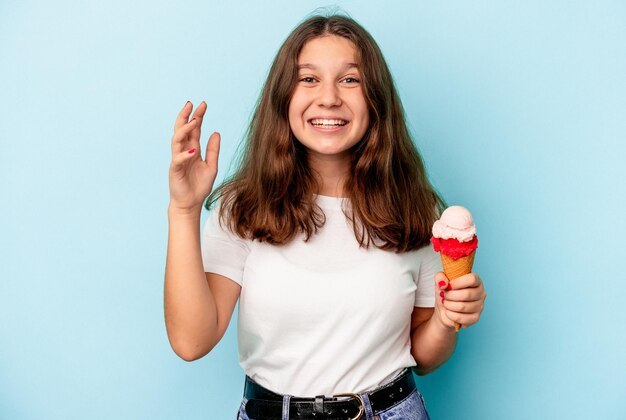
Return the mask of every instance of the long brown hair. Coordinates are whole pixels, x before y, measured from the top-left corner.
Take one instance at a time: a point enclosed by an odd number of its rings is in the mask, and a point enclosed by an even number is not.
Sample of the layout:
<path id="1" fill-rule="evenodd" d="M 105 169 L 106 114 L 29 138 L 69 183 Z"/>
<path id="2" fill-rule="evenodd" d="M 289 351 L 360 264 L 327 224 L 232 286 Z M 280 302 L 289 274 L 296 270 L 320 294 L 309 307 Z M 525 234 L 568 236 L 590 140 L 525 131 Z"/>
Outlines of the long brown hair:
<path id="1" fill-rule="evenodd" d="M 340 15 L 310 17 L 297 26 L 279 49 L 269 72 L 247 132 L 247 141 L 236 172 L 209 195 L 205 205 L 207 209 L 221 197 L 220 221 L 227 223 L 230 230 L 243 238 L 254 239 L 277 245 L 287 243 L 301 232 L 307 241 L 325 222 L 324 212 L 315 204 L 314 194 L 318 192 L 319 186 L 307 160 L 307 149 L 296 140 L 289 126 L 288 109 L 291 96 L 298 80 L 297 59 L 304 45 L 313 38 L 329 35 L 341 36 L 351 41 L 357 50 L 365 97 L 370 111 L 370 124 L 364 137 L 352 150 L 351 170 L 344 184 L 344 193 L 351 201 L 345 215 L 352 221 L 356 238 L 362 247 L 372 244 L 382 249 L 403 252 L 416 249 L 428 244 L 432 225 L 445 205 L 428 181 L 423 163 L 406 126 L 403 108 L 387 65 L 377 44 L 368 32 L 351 18 Z"/>

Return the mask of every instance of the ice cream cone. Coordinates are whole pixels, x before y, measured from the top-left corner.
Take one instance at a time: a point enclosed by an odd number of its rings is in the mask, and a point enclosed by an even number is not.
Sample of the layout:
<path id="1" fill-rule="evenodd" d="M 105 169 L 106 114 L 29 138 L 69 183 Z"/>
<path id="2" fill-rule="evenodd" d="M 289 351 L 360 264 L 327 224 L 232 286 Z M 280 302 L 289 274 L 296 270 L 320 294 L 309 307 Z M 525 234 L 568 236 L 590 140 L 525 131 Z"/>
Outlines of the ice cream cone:
<path id="1" fill-rule="evenodd" d="M 442 253 L 440 254 L 442 262 L 444 273 L 450 282 L 455 279 L 464 275 L 471 273 L 476 250 L 474 250 L 469 255 L 456 259 L 456 260 Z M 461 327 L 461 324 L 455 322 L 455 331 L 459 331 Z"/>
<path id="2" fill-rule="evenodd" d="M 471 273 L 475 255 L 475 251 L 478 245 L 478 239 L 476 236 L 476 228 L 470 212 L 465 208 L 461 206 L 450 206 L 441 215 L 440 219 L 434 222 L 432 230 L 433 235 L 431 239 L 435 251 L 440 253 L 444 273 L 450 282 L 459 277 Z M 455 322 L 455 329 L 458 333 L 461 327 L 460 324 Z"/>

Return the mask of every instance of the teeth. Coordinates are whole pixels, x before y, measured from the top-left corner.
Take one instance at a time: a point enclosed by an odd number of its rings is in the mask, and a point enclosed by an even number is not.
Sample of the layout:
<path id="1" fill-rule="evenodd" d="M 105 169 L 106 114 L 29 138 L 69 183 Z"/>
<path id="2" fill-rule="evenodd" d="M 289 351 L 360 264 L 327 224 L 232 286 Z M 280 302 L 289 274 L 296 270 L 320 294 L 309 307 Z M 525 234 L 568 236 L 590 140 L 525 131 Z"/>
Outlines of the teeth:
<path id="1" fill-rule="evenodd" d="M 313 119 L 312 121 L 311 119 L 311 124 L 315 126 L 342 126 L 347 124 L 347 121 L 343 120 L 327 119 Z"/>

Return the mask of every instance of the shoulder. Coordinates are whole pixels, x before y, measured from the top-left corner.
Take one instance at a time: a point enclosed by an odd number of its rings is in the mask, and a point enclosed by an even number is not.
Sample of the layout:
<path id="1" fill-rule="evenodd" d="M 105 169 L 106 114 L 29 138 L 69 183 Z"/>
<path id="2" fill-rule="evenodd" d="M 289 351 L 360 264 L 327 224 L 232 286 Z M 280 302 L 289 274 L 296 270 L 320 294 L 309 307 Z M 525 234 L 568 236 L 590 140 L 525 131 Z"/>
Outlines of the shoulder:
<path id="1" fill-rule="evenodd" d="M 403 253 L 407 259 L 411 261 L 415 266 L 431 265 L 439 259 L 439 255 L 434 249 L 431 243 L 416 249 L 409 251 Z"/>
<path id="2" fill-rule="evenodd" d="M 247 244 L 248 240 L 241 237 L 232 231 L 230 220 L 230 214 L 227 207 L 223 207 L 223 203 L 220 198 L 210 209 L 204 225 L 203 234 L 204 239 L 215 239 L 224 240 L 232 242 L 236 242 L 243 245 Z"/>

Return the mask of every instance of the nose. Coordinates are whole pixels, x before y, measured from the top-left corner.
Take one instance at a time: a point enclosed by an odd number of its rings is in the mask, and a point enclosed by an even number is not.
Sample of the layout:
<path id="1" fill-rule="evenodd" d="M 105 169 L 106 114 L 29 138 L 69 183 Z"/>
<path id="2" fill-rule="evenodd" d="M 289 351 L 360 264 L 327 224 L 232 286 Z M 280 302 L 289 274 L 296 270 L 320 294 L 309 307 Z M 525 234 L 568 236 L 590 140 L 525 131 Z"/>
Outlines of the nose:
<path id="1" fill-rule="evenodd" d="M 328 107 L 338 106 L 342 104 L 338 86 L 334 83 L 321 83 L 319 90 L 318 101 L 318 105 Z"/>

